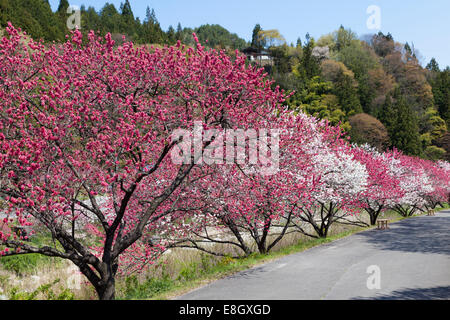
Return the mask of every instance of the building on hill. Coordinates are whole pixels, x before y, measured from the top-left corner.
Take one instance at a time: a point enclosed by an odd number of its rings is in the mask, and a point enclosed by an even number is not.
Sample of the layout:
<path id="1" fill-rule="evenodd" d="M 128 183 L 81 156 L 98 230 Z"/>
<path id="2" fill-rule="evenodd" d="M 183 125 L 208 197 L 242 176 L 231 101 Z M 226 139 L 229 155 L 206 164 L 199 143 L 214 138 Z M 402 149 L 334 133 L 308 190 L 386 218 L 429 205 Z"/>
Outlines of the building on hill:
<path id="1" fill-rule="evenodd" d="M 262 49 L 262 50 L 256 48 L 250 47 L 245 49 L 242 52 L 246 55 L 249 60 L 249 61 L 257 63 L 258 65 L 262 67 L 269 66 L 273 66 L 274 62 L 274 60 L 269 51 L 267 50 Z"/>

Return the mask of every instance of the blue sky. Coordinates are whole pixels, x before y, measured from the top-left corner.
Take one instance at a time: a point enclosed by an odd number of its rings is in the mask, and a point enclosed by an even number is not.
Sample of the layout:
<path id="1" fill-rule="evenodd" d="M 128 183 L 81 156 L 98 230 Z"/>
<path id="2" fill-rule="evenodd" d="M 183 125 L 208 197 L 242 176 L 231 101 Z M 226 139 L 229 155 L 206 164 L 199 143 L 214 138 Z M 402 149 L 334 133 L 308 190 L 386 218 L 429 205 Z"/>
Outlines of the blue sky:
<path id="1" fill-rule="evenodd" d="M 298 37 L 303 38 L 308 31 L 316 39 L 323 35 L 329 33 L 338 28 L 341 24 L 361 35 L 375 32 L 368 29 L 366 23 L 370 15 L 365 12 L 370 5 L 377 5 L 381 10 L 381 31 L 385 33 L 390 32 L 396 41 L 413 43 L 423 57 L 422 63 L 426 65 L 432 57 L 436 58 L 441 67 L 450 66 L 450 1 L 446 0 L 343 0 L 339 1 L 333 0 L 230 0 L 223 1 L 213 0 L 130 0 L 134 14 L 144 20 L 147 5 L 155 9 L 156 15 L 164 31 L 171 25 L 175 27 L 180 22 L 183 27 L 196 27 L 206 23 L 213 24 L 219 24 L 247 40 L 251 40 L 252 30 L 256 23 L 260 23 L 263 29 L 278 29 L 288 42 L 295 42 Z M 69 0 L 70 4 L 93 6 L 99 11 L 106 1 L 100 0 Z M 53 9 L 56 10 L 59 0 L 50 0 Z M 121 0 L 108 0 L 119 8 Z"/>

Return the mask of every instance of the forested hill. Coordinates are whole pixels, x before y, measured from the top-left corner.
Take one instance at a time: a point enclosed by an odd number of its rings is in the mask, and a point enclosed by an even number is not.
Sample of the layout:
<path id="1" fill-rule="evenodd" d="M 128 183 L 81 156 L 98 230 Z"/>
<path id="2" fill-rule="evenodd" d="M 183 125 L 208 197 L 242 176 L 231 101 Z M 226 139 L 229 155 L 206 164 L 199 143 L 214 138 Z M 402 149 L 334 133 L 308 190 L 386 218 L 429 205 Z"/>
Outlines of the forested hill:
<path id="1" fill-rule="evenodd" d="M 346 129 L 355 143 L 368 143 L 381 149 L 396 147 L 408 154 L 433 159 L 445 158 L 450 161 L 450 135 L 447 130 L 450 125 L 450 68 L 441 68 L 435 58 L 429 62 L 419 63 L 420 56 L 413 44 L 397 42 L 391 34 L 380 33 L 362 38 L 342 26 L 335 31 L 316 39 L 307 34 L 294 44 L 288 44 L 276 30 L 265 30 L 259 25 L 254 26 L 252 43 L 247 42 L 219 25 L 205 25 L 195 28 L 183 28 L 180 24 L 163 31 L 153 9 L 147 7 L 146 18 L 142 21 L 133 14 L 129 1 L 125 0 L 119 8 L 107 3 L 98 13 L 93 7 L 81 7 L 81 32 L 95 30 L 103 34 L 110 32 L 119 42 L 124 34 L 136 44 L 175 44 L 178 40 L 188 45 L 193 44 L 192 32 L 196 33 L 199 39 L 205 46 L 230 50 L 251 48 L 251 52 L 263 53 L 270 58 L 263 63 L 259 62 L 284 90 L 296 90 L 289 103 L 291 108 L 303 110 L 320 118 L 325 118 Z M 10 21 L 34 38 L 49 41 L 63 41 L 68 30 L 66 24 L 69 4 L 68 0 L 61 0 L 57 11 L 53 13 L 47 0 L 0 0 L 0 23 L 3 28 Z M 300 36 L 307 30 L 299 30 Z"/>
<path id="2" fill-rule="evenodd" d="M 183 28 L 179 23 L 175 29 L 172 25 L 165 32 L 161 28 L 154 10 L 147 6 L 145 21 L 140 21 L 139 17 L 135 17 L 128 0 L 127 0 L 118 8 L 106 2 L 102 9 L 98 12 L 92 7 L 81 6 L 81 30 L 85 32 L 91 30 L 98 31 L 103 34 L 109 32 L 119 39 L 125 34 L 129 39 L 138 44 L 174 44 L 179 40 L 187 44 L 193 43 L 192 35 L 194 31 L 202 42 L 208 40 L 210 46 L 230 47 L 241 50 L 248 46 L 247 42 L 219 25 L 204 25 L 194 29 L 190 28 Z M 42 38 L 48 41 L 63 41 L 68 30 L 66 24 L 69 15 L 67 11 L 69 6 L 69 0 L 61 0 L 56 12 L 52 12 L 51 8 L 47 0 L 0 0 L 0 23 L 3 28 L 9 20 L 15 26 L 20 27 L 36 40 Z"/>
<path id="3" fill-rule="evenodd" d="M 275 60 L 271 74 L 284 89 L 295 89 L 296 93 L 291 100 L 290 106 L 301 108 L 321 118 L 326 118 L 336 125 L 340 123 L 350 134 L 353 141 L 357 143 L 367 142 L 381 149 L 395 147 L 409 154 L 434 159 L 449 156 L 449 136 L 447 129 L 450 124 L 450 69 L 441 70 L 434 58 L 423 68 L 419 62 L 413 45 L 396 42 L 391 34 L 378 33 L 361 41 L 354 32 L 341 26 L 338 30 L 316 40 L 306 35 L 303 45 L 299 39 L 297 46 L 282 45 L 271 49 Z"/>

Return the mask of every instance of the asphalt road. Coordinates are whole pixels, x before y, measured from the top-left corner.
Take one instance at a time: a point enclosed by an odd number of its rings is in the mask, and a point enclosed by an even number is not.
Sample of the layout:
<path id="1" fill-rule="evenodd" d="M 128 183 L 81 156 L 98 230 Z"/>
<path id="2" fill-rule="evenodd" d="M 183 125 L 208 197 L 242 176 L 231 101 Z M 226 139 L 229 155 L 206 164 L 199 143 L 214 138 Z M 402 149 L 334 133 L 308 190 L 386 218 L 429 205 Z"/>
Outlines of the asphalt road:
<path id="1" fill-rule="evenodd" d="M 450 211 L 443 211 L 432 217 L 425 216 L 407 219 L 391 225 L 390 231 L 370 230 L 321 246 L 268 263 L 215 282 L 177 298 L 183 300 L 301 300 L 396 299 L 407 300 L 450 299 Z"/>

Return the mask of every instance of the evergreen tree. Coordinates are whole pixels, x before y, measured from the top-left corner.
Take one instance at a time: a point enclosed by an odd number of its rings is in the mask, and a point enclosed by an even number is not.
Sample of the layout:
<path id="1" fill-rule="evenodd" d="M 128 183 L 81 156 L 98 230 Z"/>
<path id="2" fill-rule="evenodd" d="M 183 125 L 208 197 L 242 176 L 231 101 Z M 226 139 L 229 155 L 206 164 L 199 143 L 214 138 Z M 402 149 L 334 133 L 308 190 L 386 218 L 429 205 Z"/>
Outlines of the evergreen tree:
<path id="1" fill-rule="evenodd" d="M 194 30 L 200 42 L 204 45 L 212 48 L 217 47 L 225 48 L 229 48 L 241 50 L 248 47 L 248 43 L 244 40 L 238 37 L 238 35 L 230 33 L 228 30 L 217 24 L 213 25 L 206 24 L 199 27 Z M 192 39 L 191 34 L 189 38 Z"/>
<path id="2" fill-rule="evenodd" d="M 339 71 L 337 78 L 334 90 L 335 95 L 338 97 L 340 106 L 345 113 L 349 116 L 355 115 L 363 112 L 359 98 L 357 89 L 355 86 L 354 79 L 347 75 L 341 70 Z"/>
<path id="3" fill-rule="evenodd" d="M 447 122 L 447 126 L 450 127 L 450 69 L 448 66 L 446 69 L 438 73 L 435 79 L 432 84 L 432 90 L 434 98 L 434 103 L 438 110 L 441 117 Z"/>
<path id="4" fill-rule="evenodd" d="M 142 30 L 141 42 L 146 43 L 157 44 L 161 44 L 166 42 L 166 35 L 161 28 L 156 16 L 155 11 L 148 6 L 147 5 L 146 12 L 146 17 L 142 26 Z"/>
<path id="5" fill-rule="evenodd" d="M 172 25 L 170 25 L 167 32 L 167 43 L 170 45 L 172 45 L 176 43 L 176 34 L 174 29 Z"/>
<path id="6" fill-rule="evenodd" d="M 182 23 L 178 23 L 176 31 L 175 37 L 177 41 L 181 41 L 183 38 L 183 30 L 181 24 Z"/>
<path id="7" fill-rule="evenodd" d="M 158 22 L 156 16 L 154 9 L 150 9 L 149 5 L 148 7 L 147 5 L 146 12 L 146 20 L 144 21 L 154 24 Z"/>
<path id="8" fill-rule="evenodd" d="M 355 33 L 349 29 L 348 30 L 346 29 L 341 25 L 339 29 L 335 34 L 335 36 L 336 50 L 339 51 L 351 45 L 353 40 L 357 39 L 357 37 Z"/>
<path id="9" fill-rule="evenodd" d="M 407 103 L 405 97 L 399 93 L 398 89 L 394 96 L 396 100 L 395 103 L 395 108 L 397 111 L 397 121 L 395 126 L 395 130 L 392 135 L 391 140 L 394 146 L 403 151 L 405 154 L 410 155 L 418 156 L 422 153 L 420 140 L 420 136 L 417 117 L 411 108 Z"/>
<path id="10" fill-rule="evenodd" d="M 10 5 L 9 0 L 0 0 L 0 26 L 4 27 L 5 26 L 6 26 L 8 21 L 12 19 L 10 19 L 11 15 L 11 11 L 12 9 Z"/>
<path id="11" fill-rule="evenodd" d="M 430 60 L 430 61 L 426 67 L 429 70 L 433 72 L 440 72 L 440 70 L 439 65 L 434 57 Z"/>
<path id="12" fill-rule="evenodd" d="M 320 76 L 320 66 L 318 58 L 314 56 L 312 52 L 315 45 L 314 38 L 310 37 L 309 33 L 307 33 L 306 38 L 307 42 L 305 44 L 303 48 L 303 54 L 300 60 L 298 71 L 301 81 L 304 83 L 309 80 L 316 76 Z"/>
<path id="13" fill-rule="evenodd" d="M 64 16 L 67 14 L 67 10 L 69 7 L 70 6 L 68 0 L 60 0 L 60 2 L 56 12 L 61 15 L 65 15 Z"/>
<path id="14" fill-rule="evenodd" d="M 93 30 L 94 32 L 98 32 L 103 29 L 102 28 L 102 27 L 99 14 L 95 11 L 94 7 L 89 6 L 87 10 L 82 10 L 81 19 L 81 23 L 84 31 L 89 31 Z"/>
<path id="15" fill-rule="evenodd" d="M 129 17 L 131 17 L 134 21 L 134 16 L 132 10 L 131 5 L 129 1 L 130 0 L 125 0 L 125 3 L 121 3 L 120 9 L 122 16 Z"/>
<path id="16" fill-rule="evenodd" d="M 121 17 L 121 22 L 119 30 L 121 34 L 122 33 L 127 34 L 131 36 L 134 36 L 136 32 L 135 20 L 129 0 L 126 0 L 125 3 L 121 3 L 120 9 Z"/>
<path id="17" fill-rule="evenodd" d="M 59 40 L 64 40 L 65 31 L 60 21 L 52 11 L 48 1 L 44 0 L 15 0 L 10 2 L 10 12 L 11 16 L 7 18 L 16 26 L 20 27 L 35 39 L 44 39 L 48 41 Z"/>
<path id="18" fill-rule="evenodd" d="M 67 10 L 68 12 L 69 5 L 70 7 L 68 0 L 60 0 L 56 13 L 55 13 L 59 23 L 62 29 L 66 32 L 68 31 L 67 28 L 67 20 L 69 16 Z"/>
<path id="19" fill-rule="evenodd" d="M 405 43 L 404 48 L 405 52 L 409 54 L 410 55 L 414 54 L 412 52 L 412 50 L 409 44 L 408 43 L 407 41 L 406 44 Z"/>
<path id="20" fill-rule="evenodd" d="M 252 38 L 251 47 L 256 49 L 261 50 L 265 47 L 264 41 L 260 38 L 260 32 L 263 31 L 263 30 L 260 25 L 261 24 L 256 24 L 253 30 L 252 34 Z"/>
<path id="21" fill-rule="evenodd" d="M 121 16 L 113 4 L 107 3 L 106 3 L 104 7 L 101 9 L 100 14 L 100 21 L 102 29 L 101 31 L 103 34 L 110 33 L 119 33 L 120 31 L 120 26 Z"/>
<path id="22" fill-rule="evenodd" d="M 397 117 L 398 113 L 393 104 L 391 95 L 389 92 L 386 96 L 385 101 L 382 106 L 379 112 L 378 117 L 378 118 L 383 124 L 386 128 L 389 136 L 390 138 L 390 147 L 394 146 L 393 145 L 393 143 L 392 136 L 393 138 L 395 133 L 397 122 Z"/>

